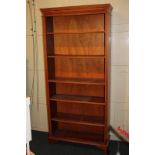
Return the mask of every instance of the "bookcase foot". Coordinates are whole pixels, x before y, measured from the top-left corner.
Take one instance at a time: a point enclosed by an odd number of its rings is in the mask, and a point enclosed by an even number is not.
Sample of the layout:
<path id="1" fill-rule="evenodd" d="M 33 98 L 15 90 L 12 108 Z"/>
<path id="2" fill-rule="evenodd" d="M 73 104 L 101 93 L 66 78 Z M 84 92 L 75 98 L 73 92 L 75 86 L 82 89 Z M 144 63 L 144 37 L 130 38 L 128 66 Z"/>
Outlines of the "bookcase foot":
<path id="1" fill-rule="evenodd" d="M 109 145 L 99 145 L 101 146 L 96 146 L 103 151 L 104 151 L 105 154 L 108 155 L 110 151 L 109 147 L 107 146 Z"/>

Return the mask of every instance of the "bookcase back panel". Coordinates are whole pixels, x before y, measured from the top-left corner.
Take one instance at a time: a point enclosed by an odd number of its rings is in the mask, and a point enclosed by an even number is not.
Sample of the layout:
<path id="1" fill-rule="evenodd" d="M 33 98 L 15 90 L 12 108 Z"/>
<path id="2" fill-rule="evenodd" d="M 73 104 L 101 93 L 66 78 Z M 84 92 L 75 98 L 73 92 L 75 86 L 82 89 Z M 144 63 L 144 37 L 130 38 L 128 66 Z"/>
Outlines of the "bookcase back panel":
<path id="1" fill-rule="evenodd" d="M 104 29 L 104 14 L 97 14 L 93 15 L 81 15 L 65 16 L 57 16 L 53 18 L 54 28 L 54 32 L 79 32 L 96 31 L 103 31 Z"/>
<path id="2" fill-rule="evenodd" d="M 101 85 L 86 85 L 70 84 L 65 84 L 57 83 L 56 88 L 56 93 L 59 94 L 73 95 L 88 96 L 104 97 L 104 87 Z"/>
<path id="3" fill-rule="evenodd" d="M 95 58 L 97 59 L 91 58 L 87 59 L 81 58 L 76 59 L 74 58 L 63 58 L 55 59 L 55 76 L 58 77 L 68 77 L 86 78 L 104 78 L 104 60 L 101 56 L 101 58 Z"/>
<path id="4" fill-rule="evenodd" d="M 78 55 L 104 55 L 104 34 L 102 33 L 88 33 L 82 34 L 82 33 L 80 34 L 60 34 L 54 35 L 54 40 L 55 48 L 54 46 L 55 52 L 55 54 L 61 54 Z"/>
<path id="5" fill-rule="evenodd" d="M 78 115 L 91 116 L 102 116 L 103 119 L 104 117 L 104 107 L 101 105 L 91 105 L 91 106 L 88 104 L 78 103 L 74 103 L 62 102 L 58 101 L 57 104 L 57 112 L 63 113 L 74 114 Z"/>
<path id="6" fill-rule="evenodd" d="M 76 131 L 77 133 L 77 131 L 81 132 L 92 133 L 103 134 L 103 132 L 104 128 L 99 126 L 95 126 L 83 125 L 81 126 L 80 124 L 80 126 L 76 124 L 67 123 L 59 122 L 57 124 L 57 129 L 62 130 L 72 131 Z"/>

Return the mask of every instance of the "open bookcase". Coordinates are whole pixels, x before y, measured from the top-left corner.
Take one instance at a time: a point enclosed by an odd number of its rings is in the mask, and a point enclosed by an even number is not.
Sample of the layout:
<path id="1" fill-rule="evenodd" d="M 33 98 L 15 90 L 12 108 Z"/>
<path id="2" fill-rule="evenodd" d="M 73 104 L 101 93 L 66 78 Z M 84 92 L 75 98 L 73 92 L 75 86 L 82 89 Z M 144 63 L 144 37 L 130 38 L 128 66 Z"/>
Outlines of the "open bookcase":
<path id="1" fill-rule="evenodd" d="M 46 84 L 47 103 L 49 132 L 49 141 L 55 141 L 59 140 L 94 145 L 106 151 L 108 146 L 109 136 L 108 132 L 109 128 L 109 89 L 108 82 L 109 84 L 110 54 L 110 21 L 112 8 L 110 4 L 103 4 L 101 5 L 95 5 L 79 6 L 65 7 L 41 9 L 43 22 L 43 31 L 44 53 Z"/>

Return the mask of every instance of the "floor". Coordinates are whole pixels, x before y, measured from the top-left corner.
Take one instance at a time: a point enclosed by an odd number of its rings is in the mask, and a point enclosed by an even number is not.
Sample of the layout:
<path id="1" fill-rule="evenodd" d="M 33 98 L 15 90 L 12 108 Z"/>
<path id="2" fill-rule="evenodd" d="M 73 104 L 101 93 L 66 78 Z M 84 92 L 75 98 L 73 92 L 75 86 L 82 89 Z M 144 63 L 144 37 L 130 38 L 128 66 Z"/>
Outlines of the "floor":
<path id="1" fill-rule="evenodd" d="M 32 131 L 32 141 L 30 142 L 30 146 L 31 150 L 36 154 L 34 155 L 106 155 L 103 151 L 93 146 L 78 144 L 71 143 L 65 142 L 48 143 L 47 134 L 46 132 Z M 128 144 L 123 142 L 119 142 L 120 151 L 120 155 L 129 155 L 129 146 Z M 116 155 L 117 150 L 117 146 L 118 142 L 116 141 L 110 141 L 109 147 L 110 149 L 110 151 L 108 155 Z"/>

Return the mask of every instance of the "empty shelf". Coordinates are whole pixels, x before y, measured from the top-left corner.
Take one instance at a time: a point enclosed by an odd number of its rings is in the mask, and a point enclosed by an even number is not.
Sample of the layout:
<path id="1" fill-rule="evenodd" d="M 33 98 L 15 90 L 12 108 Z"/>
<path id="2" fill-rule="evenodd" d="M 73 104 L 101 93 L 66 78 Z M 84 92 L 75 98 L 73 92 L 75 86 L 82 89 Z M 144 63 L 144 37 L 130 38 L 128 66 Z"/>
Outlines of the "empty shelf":
<path id="1" fill-rule="evenodd" d="M 77 142 L 85 144 L 85 143 L 93 145 L 95 145 L 103 143 L 103 139 L 104 139 L 102 134 L 87 133 L 72 131 L 68 130 L 70 131 L 62 130 L 57 130 L 53 133 L 52 138 L 52 139 L 61 140 L 72 142 Z"/>
<path id="2" fill-rule="evenodd" d="M 48 54 L 48 58 L 98 58 L 103 57 L 104 59 L 105 55 L 51 55 L 49 51 Z"/>
<path id="3" fill-rule="evenodd" d="M 103 30 L 88 30 L 90 31 L 86 30 L 88 31 L 84 30 L 86 31 L 64 31 L 50 32 L 45 33 L 48 35 L 54 35 L 61 34 L 59 35 L 64 34 L 79 34 L 92 33 L 105 33 L 105 31 Z"/>
<path id="4" fill-rule="evenodd" d="M 101 126 L 104 126 L 104 117 L 102 116 L 103 117 L 99 116 L 101 117 L 97 116 L 92 116 L 82 115 L 78 115 L 66 113 L 58 113 L 51 119 L 54 121 L 56 121 L 68 123 L 80 124 L 85 125 Z"/>
<path id="5" fill-rule="evenodd" d="M 104 103 L 104 97 L 96 97 L 86 96 L 82 96 L 70 95 L 56 94 L 58 95 L 53 95 L 50 99 L 50 100 L 57 101 L 72 102 L 83 103 L 94 104 L 98 104 L 103 105 Z"/>
<path id="6" fill-rule="evenodd" d="M 90 78 L 92 79 L 88 78 L 89 79 L 84 78 L 86 79 L 82 78 L 84 79 L 78 78 L 66 78 L 56 77 L 58 78 L 48 80 L 48 82 L 64 83 L 71 83 L 75 84 L 73 83 L 78 84 L 89 84 L 100 85 L 104 85 L 105 83 L 104 84 L 104 79 L 99 78 L 98 80 L 97 78 L 95 79 Z"/>

